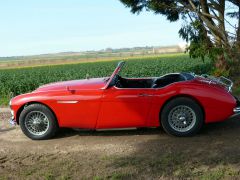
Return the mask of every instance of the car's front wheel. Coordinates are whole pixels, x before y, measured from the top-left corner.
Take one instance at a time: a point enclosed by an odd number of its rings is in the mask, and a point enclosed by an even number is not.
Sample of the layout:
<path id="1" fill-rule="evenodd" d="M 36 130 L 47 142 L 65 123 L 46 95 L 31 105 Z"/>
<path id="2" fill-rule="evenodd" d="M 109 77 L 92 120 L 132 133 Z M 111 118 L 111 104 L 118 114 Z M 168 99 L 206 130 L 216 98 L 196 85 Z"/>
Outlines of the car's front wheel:
<path id="1" fill-rule="evenodd" d="M 19 119 L 19 123 L 22 130 L 25 135 L 30 138 L 34 140 L 39 140 L 48 139 L 54 136 L 58 128 L 58 125 L 56 119 L 54 115 L 49 108 L 41 104 L 32 104 L 24 108 L 20 115 Z"/>
<path id="2" fill-rule="evenodd" d="M 164 130 L 169 134 L 176 136 L 190 136 L 196 134 L 201 128 L 203 124 L 204 119 L 203 112 L 200 106 L 195 101 L 190 98 L 184 97 L 180 97 L 172 100 L 165 105 L 162 111 L 161 116 L 161 124 Z"/>

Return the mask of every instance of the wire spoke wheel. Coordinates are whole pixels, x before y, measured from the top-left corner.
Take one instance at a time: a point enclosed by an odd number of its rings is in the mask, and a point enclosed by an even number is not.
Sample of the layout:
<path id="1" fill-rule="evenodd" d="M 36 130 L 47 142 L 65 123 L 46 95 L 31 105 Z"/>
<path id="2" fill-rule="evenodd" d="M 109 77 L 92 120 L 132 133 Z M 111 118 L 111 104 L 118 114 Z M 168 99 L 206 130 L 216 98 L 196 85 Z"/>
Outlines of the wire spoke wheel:
<path id="1" fill-rule="evenodd" d="M 49 120 L 48 118 L 43 112 L 39 111 L 32 111 L 28 113 L 25 120 L 25 126 L 28 131 L 32 134 L 36 136 L 40 136 L 45 134 L 48 131 L 49 127 Z"/>
<path id="2" fill-rule="evenodd" d="M 181 132 L 186 132 L 192 129 L 196 123 L 196 114 L 193 109 L 188 106 L 183 105 L 179 105 L 175 107 L 174 107 L 170 112 L 168 116 L 168 120 L 170 127 L 176 131 Z"/>

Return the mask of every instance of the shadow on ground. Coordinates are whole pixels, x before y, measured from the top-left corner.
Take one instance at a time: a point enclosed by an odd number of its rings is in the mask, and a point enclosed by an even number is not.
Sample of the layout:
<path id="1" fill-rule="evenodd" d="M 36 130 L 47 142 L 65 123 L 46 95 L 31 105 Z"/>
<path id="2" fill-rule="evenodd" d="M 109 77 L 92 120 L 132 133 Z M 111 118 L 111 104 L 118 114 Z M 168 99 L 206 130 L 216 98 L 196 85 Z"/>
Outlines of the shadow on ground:
<path id="1" fill-rule="evenodd" d="M 54 138 L 63 138 L 73 136 L 119 136 L 140 135 L 151 135 L 153 134 L 163 136 L 167 136 L 167 137 L 180 140 L 181 139 L 186 139 L 193 138 L 193 139 L 201 137 L 210 136 L 216 136 L 223 135 L 227 136 L 228 135 L 232 136 L 234 134 L 240 135 L 240 116 L 238 116 L 227 120 L 223 122 L 213 123 L 205 125 L 199 133 L 193 137 L 181 138 L 174 137 L 166 134 L 161 127 L 159 128 L 141 128 L 137 129 L 121 130 L 114 130 L 98 131 L 94 130 L 76 129 L 64 128 L 60 129 L 56 137 Z"/>
<path id="2" fill-rule="evenodd" d="M 126 167 L 132 168 L 132 173 L 126 175 L 126 177 L 133 178 L 140 177 L 144 179 L 150 176 L 153 178 L 167 177 L 176 178 L 194 178 L 211 179 L 234 178 L 240 178 L 240 118 L 236 117 L 224 122 L 206 125 L 200 133 L 193 137 L 182 138 L 172 137 L 160 134 L 158 138 L 152 139 L 147 141 L 139 142 L 136 146 L 136 151 L 128 156 L 115 158 L 110 165 L 116 168 L 116 169 Z M 160 138 L 160 136 L 164 136 L 164 138 Z M 154 130 L 155 133 L 158 133 Z"/>
<path id="3" fill-rule="evenodd" d="M 115 137 L 120 136 L 139 136 L 154 135 L 155 138 L 139 141 L 135 145 L 135 151 L 127 156 L 111 156 L 107 156 L 108 162 L 106 168 L 112 167 L 111 168 L 115 169 L 116 174 L 123 179 L 146 178 L 150 177 L 153 178 L 169 177 L 178 178 L 200 178 L 207 179 L 234 178 L 240 178 L 240 118 L 239 116 L 223 122 L 205 125 L 200 133 L 193 137 L 178 138 L 165 134 L 161 128 L 147 129 L 112 131 L 75 131 L 67 129 L 63 130 L 56 138 L 62 138 L 70 136 L 94 136 L 98 137 L 111 136 Z"/>

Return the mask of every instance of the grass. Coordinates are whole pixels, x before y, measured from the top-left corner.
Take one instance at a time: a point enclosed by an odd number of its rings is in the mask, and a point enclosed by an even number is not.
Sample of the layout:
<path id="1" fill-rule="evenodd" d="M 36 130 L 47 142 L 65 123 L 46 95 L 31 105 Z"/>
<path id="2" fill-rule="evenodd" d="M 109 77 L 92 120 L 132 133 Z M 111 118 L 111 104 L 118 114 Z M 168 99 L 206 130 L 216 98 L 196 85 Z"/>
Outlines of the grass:
<path id="1" fill-rule="evenodd" d="M 3 95 L 4 96 L 0 96 L 0 107 L 5 106 L 7 106 L 8 105 L 11 98 L 11 97 Z"/>
<path id="2" fill-rule="evenodd" d="M 215 180 L 226 179 L 230 179 L 238 175 L 238 171 L 232 168 L 224 167 L 220 167 L 215 169 L 214 169 L 210 171 L 208 171 L 204 173 L 200 176 L 200 179 L 205 180 Z"/>
<path id="3" fill-rule="evenodd" d="M 140 149 L 132 154 L 117 154 L 106 155 L 90 153 L 83 154 L 79 151 L 74 153 L 69 153 L 65 156 L 61 153 L 53 158 L 49 156 L 33 160 L 37 162 L 30 165 L 20 166 L 15 170 L 9 174 L 7 170 L 3 171 L 3 174 L 0 174 L 0 179 L 44 179 L 48 180 L 55 179 L 65 179 L 63 180 L 74 179 L 114 180 L 127 179 L 195 179 L 208 180 L 231 179 L 239 179 L 239 164 L 232 163 L 226 159 L 222 158 L 219 162 L 215 162 L 215 157 L 206 160 L 207 156 L 203 158 L 198 157 L 196 162 L 196 155 L 191 153 L 184 148 L 180 148 L 179 151 L 175 151 L 175 146 L 169 149 L 161 148 L 153 150 L 153 151 L 144 146 L 145 152 Z M 195 147 L 192 147 L 191 152 L 196 151 Z M 154 145 L 155 149 L 159 147 Z M 10 169 L 11 165 L 6 167 Z M 160 142 L 158 145 L 162 145 Z"/>
<path id="4" fill-rule="evenodd" d="M 114 180 L 120 180 L 127 179 L 131 179 L 133 178 L 131 173 L 115 172 L 117 173 L 114 173 L 106 177 L 96 176 L 93 177 L 93 180 L 107 180 L 105 179 Z"/>
<path id="5" fill-rule="evenodd" d="M 235 86 L 233 90 L 233 94 L 240 96 L 240 87 L 239 86 L 237 87 Z"/>
<path id="6" fill-rule="evenodd" d="M 151 179 L 157 179 L 160 177 L 168 177 L 180 179 L 194 179 L 211 180 L 228 179 L 240 176 L 238 168 L 231 166 L 227 164 L 223 165 L 220 164 L 215 166 L 213 161 L 212 167 L 208 165 L 209 166 L 202 167 L 202 165 L 197 163 L 193 164 L 185 160 L 188 159 L 188 155 L 181 152 L 178 153 L 169 153 L 163 154 L 158 157 L 155 156 L 154 158 L 149 157 L 137 156 L 116 157 L 107 158 L 108 163 L 112 165 L 111 167 L 117 171 L 116 175 L 125 175 L 124 180 L 127 176 L 132 179 L 136 179 L 139 175 L 144 176 L 144 172 L 151 175 Z M 125 172 L 125 169 L 132 173 L 130 174 Z"/>

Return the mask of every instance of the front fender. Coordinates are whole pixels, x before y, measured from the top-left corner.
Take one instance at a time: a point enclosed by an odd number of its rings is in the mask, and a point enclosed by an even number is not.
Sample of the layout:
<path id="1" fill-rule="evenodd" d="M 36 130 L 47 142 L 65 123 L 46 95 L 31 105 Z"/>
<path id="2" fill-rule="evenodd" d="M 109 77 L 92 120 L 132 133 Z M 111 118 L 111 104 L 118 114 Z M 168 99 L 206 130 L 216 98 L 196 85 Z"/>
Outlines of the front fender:
<path id="1" fill-rule="evenodd" d="M 34 93 L 28 93 L 17 96 L 11 99 L 10 103 L 10 107 L 13 112 L 13 114 L 14 118 L 17 123 L 19 122 L 19 118 L 21 111 L 25 108 L 23 107 L 29 104 L 38 103 L 39 103 L 44 105 L 54 112 L 55 112 L 54 107 L 55 107 L 54 105 L 56 102 L 57 97 L 56 94 L 58 92 L 40 92 L 36 93 L 32 92 Z"/>

